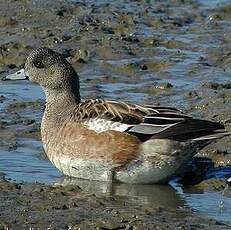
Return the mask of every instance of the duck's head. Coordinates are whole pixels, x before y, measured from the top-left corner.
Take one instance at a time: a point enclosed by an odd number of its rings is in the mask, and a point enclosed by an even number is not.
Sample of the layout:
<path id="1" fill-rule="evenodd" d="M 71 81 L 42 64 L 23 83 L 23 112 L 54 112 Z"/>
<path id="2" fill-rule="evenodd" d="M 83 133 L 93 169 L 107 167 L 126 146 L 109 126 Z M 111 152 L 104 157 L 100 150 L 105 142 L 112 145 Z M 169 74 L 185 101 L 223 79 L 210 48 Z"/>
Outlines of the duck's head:
<path id="1" fill-rule="evenodd" d="M 29 55 L 26 61 L 25 66 L 25 73 L 33 83 L 34 82 L 37 83 L 45 89 L 46 91 L 53 90 L 57 91 L 68 90 L 71 88 L 79 89 L 79 79 L 77 74 L 71 64 L 67 61 L 63 55 L 45 47 L 41 47 L 32 51 Z"/>

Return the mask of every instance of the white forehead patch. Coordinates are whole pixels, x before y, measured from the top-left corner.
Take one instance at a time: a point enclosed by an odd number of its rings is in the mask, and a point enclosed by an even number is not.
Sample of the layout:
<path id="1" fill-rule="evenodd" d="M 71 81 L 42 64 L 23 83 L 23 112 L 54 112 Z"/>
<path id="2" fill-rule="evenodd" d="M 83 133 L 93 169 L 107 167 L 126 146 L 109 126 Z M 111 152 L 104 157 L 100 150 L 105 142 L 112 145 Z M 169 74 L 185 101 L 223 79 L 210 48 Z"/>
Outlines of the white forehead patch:
<path id="1" fill-rule="evenodd" d="M 111 121 L 105 120 L 107 119 L 96 118 L 94 119 L 89 119 L 89 120 L 84 122 L 84 126 L 85 124 L 89 130 L 90 129 L 98 133 L 110 130 L 114 130 L 116 131 L 123 132 L 133 125 L 130 125 L 118 122 Z"/>

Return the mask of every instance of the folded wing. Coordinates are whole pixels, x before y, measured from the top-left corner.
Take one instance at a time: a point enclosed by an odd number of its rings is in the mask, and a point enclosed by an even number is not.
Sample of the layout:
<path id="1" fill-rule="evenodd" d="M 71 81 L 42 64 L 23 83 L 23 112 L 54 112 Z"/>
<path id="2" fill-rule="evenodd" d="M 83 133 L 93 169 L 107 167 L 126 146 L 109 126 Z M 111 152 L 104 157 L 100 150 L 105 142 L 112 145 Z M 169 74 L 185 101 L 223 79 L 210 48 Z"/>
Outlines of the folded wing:
<path id="1" fill-rule="evenodd" d="M 93 100 L 88 100 L 79 104 L 76 110 L 74 118 L 78 121 L 95 121 L 99 120 L 105 124 L 107 128 L 102 131 L 113 130 L 119 130 L 113 128 L 121 126 L 123 129 L 120 130 L 131 134 L 136 136 L 143 141 L 153 138 L 161 138 L 174 139 L 184 141 L 189 139 L 196 140 L 216 139 L 230 134 L 225 131 L 223 125 L 219 123 L 205 120 L 195 119 L 185 114 L 181 111 L 175 108 L 149 105 L 141 105 L 112 101 L 108 101 L 101 99 L 97 99 Z"/>

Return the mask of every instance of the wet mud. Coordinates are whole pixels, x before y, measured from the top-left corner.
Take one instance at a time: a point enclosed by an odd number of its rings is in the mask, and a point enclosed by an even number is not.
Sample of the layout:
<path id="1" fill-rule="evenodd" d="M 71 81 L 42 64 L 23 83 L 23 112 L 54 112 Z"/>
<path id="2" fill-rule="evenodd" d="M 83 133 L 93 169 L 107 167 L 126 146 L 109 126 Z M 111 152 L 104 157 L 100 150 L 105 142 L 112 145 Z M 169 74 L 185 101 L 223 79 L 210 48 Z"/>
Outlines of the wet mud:
<path id="1" fill-rule="evenodd" d="M 63 53 L 74 66 L 80 77 L 82 98 L 100 97 L 142 103 L 175 106 L 196 117 L 218 121 L 224 124 L 227 130 L 231 130 L 231 6 L 229 0 L 224 2 L 187 0 L 149 1 L 47 1 L 43 0 L 31 1 L 0 0 L 0 79 L 0 112 L 0 171 L 4 173 L 7 180 L 0 180 L 0 229 L 23 229 L 27 228 L 42 229 L 196 229 L 230 229 L 231 224 L 228 216 L 220 220 L 218 214 L 211 216 L 206 208 L 206 201 L 214 194 L 222 193 L 227 185 L 224 179 L 231 176 L 231 138 L 227 137 L 217 141 L 203 149 L 189 166 L 187 172 L 177 181 L 183 195 L 200 193 L 205 195 L 199 198 L 205 200 L 203 216 L 188 205 L 178 202 L 177 189 L 163 188 L 154 192 L 151 187 L 125 188 L 120 184 L 103 188 L 96 183 L 93 187 L 79 180 L 77 185 L 67 179 L 53 186 L 54 182 L 62 176 L 47 162 L 40 140 L 40 124 L 44 106 L 44 95 L 39 87 L 29 82 L 15 81 L 3 81 L 5 76 L 22 68 L 27 56 L 32 49 L 42 46 L 47 46 Z M 168 202 L 156 204 L 153 200 L 153 194 Z M 223 194 L 226 198 L 230 198 L 231 191 L 228 187 Z M 161 198 L 160 193 L 167 194 L 166 197 Z M 131 195 L 133 190 L 134 199 L 128 199 Z M 104 190 L 98 194 L 97 188 Z M 231 210 L 223 212 L 231 215 Z M 214 207 L 217 201 L 214 197 Z"/>
<path id="2" fill-rule="evenodd" d="M 0 225 L 1 229 L 25 229 L 29 228 L 34 229 L 121 229 L 197 229 L 229 229 L 230 226 L 224 223 L 197 216 L 191 210 L 182 208 L 177 210 L 171 207 L 143 205 L 133 200 L 122 199 L 124 197 L 106 196 L 99 196 L 82 191 L 79 186 L 52 187 L 39 184 L 10 183 L 5 181 L 1 181 L 0 186 L 1 190 L 0 195 L 1 207 Z"/>

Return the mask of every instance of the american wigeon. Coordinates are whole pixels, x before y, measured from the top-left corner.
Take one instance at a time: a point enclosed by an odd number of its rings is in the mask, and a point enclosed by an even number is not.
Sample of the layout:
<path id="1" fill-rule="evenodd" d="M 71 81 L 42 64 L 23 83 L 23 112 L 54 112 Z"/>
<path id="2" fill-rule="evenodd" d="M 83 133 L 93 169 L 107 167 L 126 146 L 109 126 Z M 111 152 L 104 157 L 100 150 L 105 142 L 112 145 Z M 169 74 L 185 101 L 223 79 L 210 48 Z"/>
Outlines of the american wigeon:
<path id="1" fill-rule="evenodd" d="M 43 89 L 46 95 L 46 108 L 42 119 L 41 130 L 42 139 L 45 151 L 51 162 L 66 175 L 84 179 L 104 181 L 116 181 L 125 183 L 148 184 L 165 182 L 176 173 L 201 149 L 216 139 L 231 134 L 226 132 L 223 125 L 215 122 L 195 119 L 175 108 L 151 105 L 140 105 L 111 100 L 95 99 L 81 101 L 79 90 L 79 78 L 76 72 L 69 62 L 60 54 L 44 47 L 32 51 L 25 63 L 25 72 L 31 81 L 38 83 Z"/>

